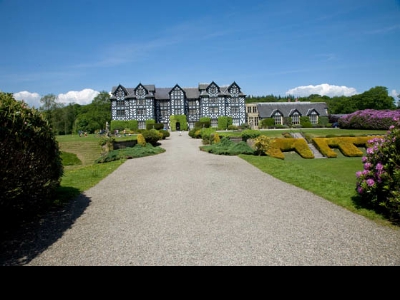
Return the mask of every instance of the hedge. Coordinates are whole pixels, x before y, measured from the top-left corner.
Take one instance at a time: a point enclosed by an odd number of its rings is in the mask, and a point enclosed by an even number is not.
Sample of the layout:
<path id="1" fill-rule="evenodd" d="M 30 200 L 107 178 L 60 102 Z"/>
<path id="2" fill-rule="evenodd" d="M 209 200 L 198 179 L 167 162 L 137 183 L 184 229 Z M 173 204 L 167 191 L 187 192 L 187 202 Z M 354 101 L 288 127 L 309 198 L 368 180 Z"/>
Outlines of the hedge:
<path id="1" fill-rule="evenodd" d="M 315 138 L 311 140 L 315 146 L 325 157 L 332 158 L 337 158 L 337 153 L 331 149 L 333 148 L 337 148 L 341 151 L 344 156 L 349 157 L 361 157 L 365 154 L 357 147 L 363 147 L 367 148 L 369 141 L 375 138 L 383 138 L 380 136 L 367 136 L 365 137 L 345 137 L 323 138 Z"/>

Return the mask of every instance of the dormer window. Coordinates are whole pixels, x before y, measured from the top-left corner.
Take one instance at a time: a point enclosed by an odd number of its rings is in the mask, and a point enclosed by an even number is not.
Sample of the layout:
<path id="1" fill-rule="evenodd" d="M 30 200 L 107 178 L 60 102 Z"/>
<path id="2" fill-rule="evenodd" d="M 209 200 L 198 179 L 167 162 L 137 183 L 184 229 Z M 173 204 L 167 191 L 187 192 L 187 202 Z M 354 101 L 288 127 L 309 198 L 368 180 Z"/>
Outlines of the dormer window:
<path id="1" fill-rule="evenodd" d="M 291 118 L 292 120 L 292 125 L 300 125 L 300 116 L 299 111 L 298 113 L 297 111 L 293 113 Z"/>
<path id="2" fill-rule="evenodd" d="M 283 121 L 283 116 L 280 112 L 276 112 L 273 117 L 275 122 L 275 125 L 282 125 Z"/>
<path id="3" fill-rule="evenodd" d="M 314 110 L 310 113 L 309 117 L 311 124 L 316 125 L 317 125 L 319 120 L 319 116 L 317 112 Z"/>

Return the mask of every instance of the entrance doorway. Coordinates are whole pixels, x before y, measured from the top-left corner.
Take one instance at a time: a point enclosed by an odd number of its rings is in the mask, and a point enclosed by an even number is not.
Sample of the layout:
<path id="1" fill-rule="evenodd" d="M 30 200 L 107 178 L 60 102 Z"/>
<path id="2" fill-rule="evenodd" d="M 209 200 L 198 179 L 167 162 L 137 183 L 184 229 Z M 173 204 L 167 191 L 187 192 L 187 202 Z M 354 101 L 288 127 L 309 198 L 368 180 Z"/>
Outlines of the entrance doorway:
<path id="1" fill-rule="evenodd" d="M 181 130 L 181 125 L 178 121 L 176 124 L 176 130 L 179 131 Z"/>

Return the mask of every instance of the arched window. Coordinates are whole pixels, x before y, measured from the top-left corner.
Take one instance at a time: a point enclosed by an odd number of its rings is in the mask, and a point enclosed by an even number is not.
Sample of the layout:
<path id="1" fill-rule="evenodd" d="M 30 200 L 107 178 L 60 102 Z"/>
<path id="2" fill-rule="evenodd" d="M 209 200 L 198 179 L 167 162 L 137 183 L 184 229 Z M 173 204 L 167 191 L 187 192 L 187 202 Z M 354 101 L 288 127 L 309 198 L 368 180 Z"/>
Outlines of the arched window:
<path id="1" fill-rule="evenodd" d="M 300 116 L 299 111 L 298 113 L 297 111 L 293 113 L 292 116 L 292 125 L 300 125 Z"/>
<path id="2" fill-rule="evenodd" d="M 273 117 L 275 121 L 275 125 L 282 125 L 283 121 L 283 117 L 281 113 L 280 112 L 276 112 Z"/>
<path id="3" fill-rule="evenodd" d="M 311 124 L 315 125 L 318 124 L 318 115 L 316 111 L 314 111 L 316 110 L 312 111 L 309 117 Z"/>

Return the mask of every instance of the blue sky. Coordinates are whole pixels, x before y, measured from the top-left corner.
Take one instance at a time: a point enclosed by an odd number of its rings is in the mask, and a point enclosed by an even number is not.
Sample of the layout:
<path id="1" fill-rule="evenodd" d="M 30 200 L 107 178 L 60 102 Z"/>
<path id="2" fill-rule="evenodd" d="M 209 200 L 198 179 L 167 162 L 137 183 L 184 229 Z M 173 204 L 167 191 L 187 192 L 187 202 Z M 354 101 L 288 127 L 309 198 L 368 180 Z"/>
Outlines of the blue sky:
<path id="1" fill-rule="evenodd" d="M 385 86 L 392 97 L 400 93 L 400 0 L 230 0 L 176 1 L 96 0 L 0 0 L 0 91 L 13 93 L 17 99 L 24 99 L 33 106 L 39 107 L 39 98 L 48 94 L 56 94 L 61 102 L 87 104 L 101 91 L 110 91 L 112 87 L 121 84 L 127 87 L 136 87 L 139 83 L 154 84 L 158 87 L 172 87 L 178 84 L 182 87 L 195 87 L 200 83 L 215 82 L 220 85 L 226 85 L 236 82 L 247 95 L 287 95 L 304 96 L 314 93 L 331 96 L 362 93 L 376 86 Z"/>

